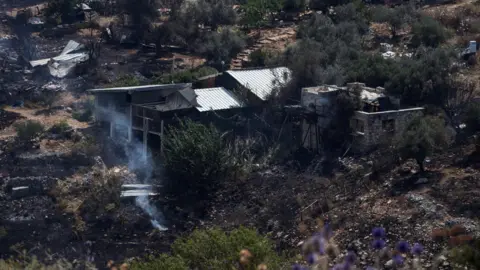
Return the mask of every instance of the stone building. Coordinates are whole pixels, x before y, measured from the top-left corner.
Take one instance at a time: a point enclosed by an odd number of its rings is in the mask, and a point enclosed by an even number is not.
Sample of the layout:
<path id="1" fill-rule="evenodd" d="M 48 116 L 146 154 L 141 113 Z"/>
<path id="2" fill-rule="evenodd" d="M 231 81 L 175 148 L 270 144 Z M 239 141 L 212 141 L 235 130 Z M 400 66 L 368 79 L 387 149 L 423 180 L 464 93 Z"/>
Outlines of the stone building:
<path id="1" fill-rule="evenodd" d="M 352 150 L 359 152 L 369 151 L 376 146 L 381 143 L 389 140 L 401 133 L 409 122 L 415 118 L 423 115 L 424 107 L 416 107 L 418 108 L 413 108 L 375 112 L 356 111 L 351 120 L 351 124 L 354 134 L 354 138 L 352 146 Z"/>
<path id="2" fill-rule="evenodd" d="M 385 95 L 385 90 L 381 87 L 373 88 L 367 87 L 362 83 L 349 83 L 346 87 L 341 87 L 333 85 L 326 85 L 315 87 L 303 88 L 301 95 L 301 105 L 306 112 L 307 117 L 303 120 L 302 129 L 302 145 L 307 148 L 314 150 L 320 149 L 322 144 L 322 134 L 329 126 L 336 114 L 335 101 L 338 95 L 342 91 L 352 91 L 359 90 L 361 99 L 363 104 L 362 110 L 356 111 L 349 124 L 354 132 L 354 139 L 351 147 L 352 151 L 363 152 L 370 150 L 385 140 L 387 140 L 397 134 L 401 133 L 410 120 L 423 114 L 423 108 L 413 108 L 401 109 L 399 100 L 395 98 Z"/>

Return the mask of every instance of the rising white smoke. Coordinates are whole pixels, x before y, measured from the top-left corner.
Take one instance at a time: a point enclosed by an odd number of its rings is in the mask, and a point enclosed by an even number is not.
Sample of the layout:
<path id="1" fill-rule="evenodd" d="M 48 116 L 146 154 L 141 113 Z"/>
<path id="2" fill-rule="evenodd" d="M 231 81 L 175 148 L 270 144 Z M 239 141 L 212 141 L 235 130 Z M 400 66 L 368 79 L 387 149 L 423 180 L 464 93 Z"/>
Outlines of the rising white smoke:
<path id="1" fill-rule="evenodd" d="M 117 143 L 121 144 L 127 157 L 128 165 L 128 169 L 133 172 L 142 172 L 137 179 L 143 184 L 152 184 L 152 179 L 154 164 L 151 155 L 147 147 L 147 153 L 145 153 L 143 144 L 137 141 L 133 141 L 130 143 L 126 140 L 116 140 Z M 138 196 L 135 201 L 137 206 L 143 210 L 150 216 L 152 225 L 155 228 L 161 231 L 165 231 L 169 229 L 161 224 L 165 224 L 164 216 L 155 206 L 151 204 L 147 196 Z M 118 112 L 109 110 L 105 108 L 97 108 L 101 114 L 107 117 L 109 122 L 113 123 L 115 127 L 114 133 L 121 134 L 121 132 L 128 129 L 128 124 L 129 122 L 126 116 Z"/>

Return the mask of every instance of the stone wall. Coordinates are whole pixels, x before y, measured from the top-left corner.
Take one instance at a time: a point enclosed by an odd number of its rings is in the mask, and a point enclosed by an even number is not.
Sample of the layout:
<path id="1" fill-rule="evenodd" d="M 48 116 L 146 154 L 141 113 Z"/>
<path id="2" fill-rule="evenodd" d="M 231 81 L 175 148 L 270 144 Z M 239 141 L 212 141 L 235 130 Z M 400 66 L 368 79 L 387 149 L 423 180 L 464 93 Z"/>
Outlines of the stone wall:
<path id="1" fill-rule="evenodd" d="M 361 111 L 357 111 L 353 117 L 351 122 L 355 137 L 352 147 L 353 151 L 361 152 L 370 150 L 375 146 L 381 143 L 385 140 L 391 139 L 401 133 L 412 119 L 423 115 L 424 108 L 418 107 L 420 108 L 414 108 L 370 113 Z"/>

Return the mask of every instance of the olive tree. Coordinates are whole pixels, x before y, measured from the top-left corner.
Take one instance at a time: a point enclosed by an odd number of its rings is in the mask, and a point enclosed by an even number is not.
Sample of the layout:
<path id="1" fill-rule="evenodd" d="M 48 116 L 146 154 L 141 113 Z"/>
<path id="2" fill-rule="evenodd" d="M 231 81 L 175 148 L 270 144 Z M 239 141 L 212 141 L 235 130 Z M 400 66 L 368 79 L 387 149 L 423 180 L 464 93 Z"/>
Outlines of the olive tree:
<path id="1" fill-rule="evenodd" d="M 423 163 L 426 157 L 436 151 L 443 149 L 448 144 L 447 131 L 443 120 L 438 118 L 429 116 L 427 117 L 420 117 L 411 121 L 398 139 L 397 144 L 398 151 L 403 158 L 412 158 L 416 160 L 421 172 L 425 171 Z"/>

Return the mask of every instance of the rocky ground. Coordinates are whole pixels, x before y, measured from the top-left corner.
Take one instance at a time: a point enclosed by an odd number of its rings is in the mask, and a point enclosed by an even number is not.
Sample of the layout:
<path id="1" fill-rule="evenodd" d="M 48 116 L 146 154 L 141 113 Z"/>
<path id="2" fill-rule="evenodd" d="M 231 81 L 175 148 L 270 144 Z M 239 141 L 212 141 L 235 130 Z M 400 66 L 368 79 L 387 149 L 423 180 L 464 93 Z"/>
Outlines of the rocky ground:
<path id="1" fill-rule="evenodd" d="M 469 235 L 480 236 L 480 229 L 478 199 L 480 192 L 480 175 L 478 159 L 479 153 L 474 153 L 474 146 L 456 146 L 441 155 L 436 155 L 429 158 L 427 164 L 428 173 L 422 174 L 417 172 L 416 163 L 409 161 L 402 163 L 372 179 L 368 168 L 355 176 L 355 181 L 345 180 L 345 174 L 329 179 L 278 168 L 274 168 L 258 173 L 249 181 L 234 186 L 235 188 L 221 193 L 211 215 L 210 223 L 230 227 L 245 225 L 255 226 L 276 240 L 278 248 L 299 250 L 299 245 L 318 229 L 318 219 L 329 220 L 334 228 L 335 240 L 343 250 L 353 249 L 358 252 L 361 265 L 365 266 L 373 263 L 370 232 L 373 227 L 383 226 L 387 232 L 387 244 L 393 247 L 398 240 L 406 240 L 411 243 L 418 242 L 425 246 L 426 251 L 420 259 L 425 267 L 431 267 L 438 254 L 444 250 L 446 243 L 433 240 L 432 230 L 448 228 L 456 224 L 466 229 Z M 452 269 L 451 263 L 441 256 L 441 269 Z M 350 159 L 350 164 L 357 163 L 372 164 L 366 157 L 359 159 Z"/>

